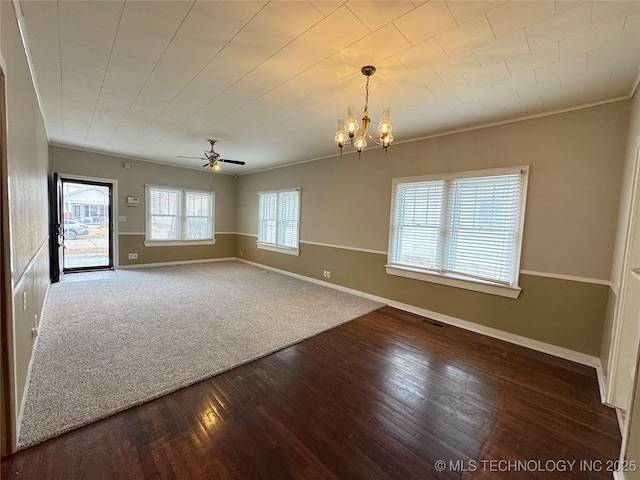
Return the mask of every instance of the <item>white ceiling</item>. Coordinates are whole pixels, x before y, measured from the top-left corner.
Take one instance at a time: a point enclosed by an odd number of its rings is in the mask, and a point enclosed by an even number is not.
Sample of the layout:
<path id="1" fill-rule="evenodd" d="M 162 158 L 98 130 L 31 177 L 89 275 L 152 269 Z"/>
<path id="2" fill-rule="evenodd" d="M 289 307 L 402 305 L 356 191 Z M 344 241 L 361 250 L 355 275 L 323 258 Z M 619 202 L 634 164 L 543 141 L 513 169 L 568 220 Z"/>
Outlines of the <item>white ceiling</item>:
<path id="1" fill-rule="evenodd" d="M 384 104 L 390 104 L 396 142 L 500 121 L 564 109 L 632 94 L 640 72 L 640 1 L 369 1 L 194 1 L 21 1 L 23 22 L 50 143 L 197 168 L 204 162 L 175 158 L 179 155 L 201 155 L 208 146 L 206 138 L 218 139 L 216 150 L 225 158 L 247 161 L 246 167 L 224 165 L 225 172 L 242 173 L 336 154 L 334 139 L 338 117 L 345 118 L 347 104 L 355 104 L 357 115 L 364 105 L 364 78 L 359 68 L 370 63 L 378 68 L 370 83 L 370 109 L 374 131 Z"/>

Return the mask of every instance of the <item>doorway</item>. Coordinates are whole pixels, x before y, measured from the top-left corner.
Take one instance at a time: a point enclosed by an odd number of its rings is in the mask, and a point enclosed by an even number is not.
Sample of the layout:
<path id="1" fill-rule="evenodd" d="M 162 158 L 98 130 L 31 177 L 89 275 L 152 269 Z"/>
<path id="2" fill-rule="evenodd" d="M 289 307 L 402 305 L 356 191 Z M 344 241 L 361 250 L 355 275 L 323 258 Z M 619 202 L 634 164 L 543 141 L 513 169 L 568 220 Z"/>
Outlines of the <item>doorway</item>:
<path id="1" fill-rule="evenodd" d="M 55 220 L 57 245 L 57 261 L 52 263 L 59 273 L 58 280 L 65 273 L 96 270 L 113 269 L 114 265 L 113 231 L 113 184 L 86 179 L 68 178 L 54 174 L 54 181 L 56 185 L 52 190 L 56 198 L 51 198 L 52 215 Z"/>

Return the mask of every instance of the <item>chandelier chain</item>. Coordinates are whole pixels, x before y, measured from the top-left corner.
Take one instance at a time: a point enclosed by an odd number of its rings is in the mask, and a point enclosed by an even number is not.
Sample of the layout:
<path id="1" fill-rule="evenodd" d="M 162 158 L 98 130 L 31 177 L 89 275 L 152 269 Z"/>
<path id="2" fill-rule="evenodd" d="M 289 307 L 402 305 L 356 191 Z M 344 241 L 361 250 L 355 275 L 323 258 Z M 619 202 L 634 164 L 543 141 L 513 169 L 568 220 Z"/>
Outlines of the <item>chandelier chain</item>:
<path id="1" fill-rule="evenodd" d="M 365 92 L 366 92 L 365 97 L 365 106 L 364 108 L 365 112 L 368 111 L 368 107 L 369 91 L 369 82 L 370 78 L 371 77 L 367 76 Z"/>

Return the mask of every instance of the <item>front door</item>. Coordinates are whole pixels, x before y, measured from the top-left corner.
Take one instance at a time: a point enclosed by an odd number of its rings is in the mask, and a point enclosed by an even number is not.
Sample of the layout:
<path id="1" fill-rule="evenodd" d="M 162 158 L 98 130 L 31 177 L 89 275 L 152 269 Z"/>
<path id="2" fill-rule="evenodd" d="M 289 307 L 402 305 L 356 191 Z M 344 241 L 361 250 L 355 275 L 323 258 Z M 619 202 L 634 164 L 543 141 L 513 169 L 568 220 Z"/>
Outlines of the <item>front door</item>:
<path id="1" fill-rule="evenodd" d="M 63 272 L 71 272 L 113 268 L 113 232 L 112 197 L 113 185 L 109 183 L 87 180 L 62 178 L 62 190 L 64 253 Z"/>

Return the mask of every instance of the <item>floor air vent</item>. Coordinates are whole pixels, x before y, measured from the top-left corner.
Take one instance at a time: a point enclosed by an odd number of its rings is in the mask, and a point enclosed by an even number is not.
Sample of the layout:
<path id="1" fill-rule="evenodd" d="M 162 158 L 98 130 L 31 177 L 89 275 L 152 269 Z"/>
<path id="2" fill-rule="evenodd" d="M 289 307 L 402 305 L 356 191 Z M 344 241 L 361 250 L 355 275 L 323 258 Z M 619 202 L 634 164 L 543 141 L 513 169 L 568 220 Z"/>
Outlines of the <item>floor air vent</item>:
<path id="1" fill-rule="evenodd" d="M 427 317 L 420 316 L 421 320 L 434 326 L 440 328 L 444 328 L 445 326 L 445 324 L 439 322 L 434 320 Z"/>

